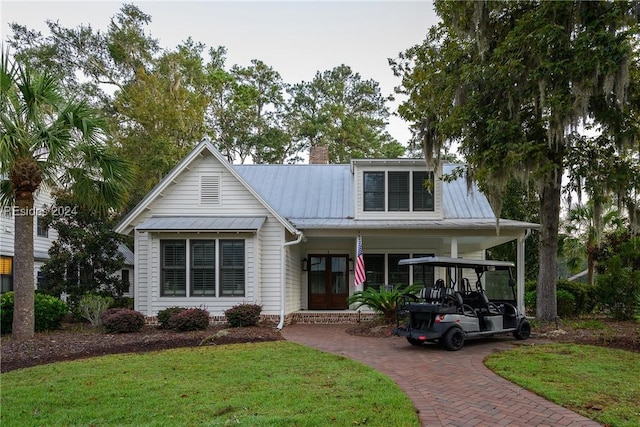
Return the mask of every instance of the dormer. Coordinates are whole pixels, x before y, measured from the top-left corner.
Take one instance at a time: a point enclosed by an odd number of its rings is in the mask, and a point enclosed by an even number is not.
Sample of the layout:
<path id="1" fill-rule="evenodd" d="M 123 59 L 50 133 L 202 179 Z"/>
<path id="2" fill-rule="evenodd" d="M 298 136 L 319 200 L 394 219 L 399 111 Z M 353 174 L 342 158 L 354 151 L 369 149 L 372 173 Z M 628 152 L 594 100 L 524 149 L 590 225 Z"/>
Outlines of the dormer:
<path id="1" fill-rule="evenodd" d="M 442 200 L 442 166 L 435 170 L 426 166 L 424 159 L 353 159 L 351 163 L 351 172 L 354 176 L 354 191 L 355 213 L 356 219 L 378 220 L 383 219 L 443 219 Z"/>

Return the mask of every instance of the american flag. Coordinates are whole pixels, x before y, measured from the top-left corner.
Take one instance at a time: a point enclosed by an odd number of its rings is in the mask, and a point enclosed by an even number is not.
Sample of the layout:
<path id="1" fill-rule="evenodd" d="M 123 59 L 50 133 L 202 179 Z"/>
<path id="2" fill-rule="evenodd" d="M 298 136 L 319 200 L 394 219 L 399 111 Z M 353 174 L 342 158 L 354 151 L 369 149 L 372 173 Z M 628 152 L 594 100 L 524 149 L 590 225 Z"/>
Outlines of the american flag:
<path id="1" fill-rule="evenodd" d="M 363 284 L 366 280 L 365 266 L 364 263 L 363 254 L 362 239 L 360 234 L 358 234 L 357 241 L 357 256 L 355 270 L 355 275 L 354 282 L 356 286 Z"/>

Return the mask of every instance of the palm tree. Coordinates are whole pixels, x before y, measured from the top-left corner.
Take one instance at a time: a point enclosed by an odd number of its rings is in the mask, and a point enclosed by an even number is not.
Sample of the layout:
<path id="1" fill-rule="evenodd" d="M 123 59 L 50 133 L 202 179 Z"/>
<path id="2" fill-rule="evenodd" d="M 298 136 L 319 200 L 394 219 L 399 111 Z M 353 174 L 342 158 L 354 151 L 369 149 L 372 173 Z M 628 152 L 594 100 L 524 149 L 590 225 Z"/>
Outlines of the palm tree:
<path id="1" fill-rule="evenodd" d="M 622 227 L 621 215 L 618 209 L 609 204 L 594 209 L 594 201 L 590 200 L 585 204 L 580 204 L 569 209 L 563 225 L 565 233 L 562 245 L 564 254 L 567 259 L 568 266 L 575 269 L 580 263 L 580 259 L 586 259 L 588 272 L 587 281 L 590 285 L 594 285 L 595 260 L 594 255 L 600 242 L 600 237 L 604 231 Z"/>
<path id="2" fill-rule="evenodd" d="M 10 60 L 8 51 L 3 51 L 0 60 L 0 208 L 15 206 L 14 283 L 14 306 L 13 339 L 28 339 L 34 336 L 34 259 L 33 244 L 34 194 L 44 184 L 50 188 L 63 187 L 70 190 L 86 203 L 86 208 L 105 212 L 111 208 L 118 208 L 126 202 L 128 184 L 131 174 L 129 165 L 106 150 L 103 143 L 105 123 L 85 102 L 74 99 L 65 99 L 60 89 L 59 81 L 49 73 L 35 74 L 27 67 Z"/>

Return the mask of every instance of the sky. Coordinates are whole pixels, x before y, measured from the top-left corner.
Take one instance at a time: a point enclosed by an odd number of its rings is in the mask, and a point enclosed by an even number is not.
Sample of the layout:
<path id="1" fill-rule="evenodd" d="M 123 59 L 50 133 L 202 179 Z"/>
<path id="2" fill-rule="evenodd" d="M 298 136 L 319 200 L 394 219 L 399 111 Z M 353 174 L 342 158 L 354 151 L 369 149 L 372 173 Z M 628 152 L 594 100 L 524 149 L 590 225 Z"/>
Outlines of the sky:
<path id="1" fill-rule="evenodd" d="M 400 82 L 393 74 L 387 59 L 397 57 L 398 53 L 423 41 L 429 28 L 438 22 L 431 1 L 252 1 L 228 0 L 224 1 L 131 1 L 153 19 L 147 30 L 165 48 L 170 49 L 189 37 L 210 47 L 225 46 L 227 50 L 227 66 L 238 65 L 247 67 L 252 59 L 260 59 L 280 73 L 284 81 L 291 84 L 311 80 L 317 71 L 326 71 L 342 64 L 348 65 L 364 79 L 372 79 L 380 83 L 382 95 L 390 95 Z M 121 1 L 16 1 L 0 0 L 0 28 L 3 43 L 10 31 L 7 24 L 15 22 L 47 34 L 46 20 L 59 21 L 63 27 L 75 27 L 81 24 L 90 24 L 93 29 L 106 30 L 110 18 L 116 14 L 122 5 Z M 396 117 L 391 117 L 387 131 L 400 142 L 406 144 L 410 136 L 407 123 Z M 401 98 L 390 105 L 393 113 Z"/>

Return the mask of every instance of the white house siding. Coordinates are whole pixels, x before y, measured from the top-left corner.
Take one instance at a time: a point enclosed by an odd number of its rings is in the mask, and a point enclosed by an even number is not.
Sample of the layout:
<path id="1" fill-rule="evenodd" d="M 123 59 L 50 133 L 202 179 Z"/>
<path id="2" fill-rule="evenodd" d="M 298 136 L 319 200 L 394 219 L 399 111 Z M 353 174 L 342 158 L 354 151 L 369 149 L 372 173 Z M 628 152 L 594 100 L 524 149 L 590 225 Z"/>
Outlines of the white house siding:
<path id="1" fill-rule="evenodd" d="M 266 222 L 263 226 L 261 236 L 261 250 L 262 257 L 260 261 L 262 274 L 261 277 L 262 297 L 261 301 L 263 308 L 263 314 L 279 314 L 281 305 L 281 285 L 283 278 L 281 277 L 282 271 L 281 257 L 282 245 L 285 243 L 284 238 L 284 229 L 282 225 L 274 220 Z"/>
<path id="2" fill-rule="evenodd" d="M 173 306 L 206 308 L 214 316 L 223 315 L 223 311 L 238 303 L 254 303 L 263 304 L 263 314 L 278 314 L 280 309 L 280 291 L 281 273 L 280 252 L 282 247 L 284 228 L 268 210 L 223 166 L 212 156 L 208 154 L 196 159 L 166 188 L 150 204 L 146 210 L 133 220 L 133 224 L 138 225 L 151 217 L 170 216 L 239 216 L 265 216 L 266 220 L 257 234 L 251 233 L 176 233 L 136 232 L 136 308 L 149 316 L 154 316 L 162 309 Z M 246 293 L 244 297 L 220 297 L 216 298 L 198 297 L 160 297 L 160 240 L 169 238 L 187 239 L 192 238 L 206 239 L 235 238 L 246 238 L 245 255 L 246 275 Z M 220 175 L 220 204 L 200 204 L 200 179 L 202 175 Z"/>
<path id="3" fill-rule="evenodd" d="M 37 284 L 37 276 L 42 266 L 48 257 L 48 251 L 53 241 L 57 239 L 58 235 L 56 230 L 49 228 L 47 237 L 41 237 L 37 235 L 37 216 L 43 216 L 47 208 L 49 208 L 53 205 L 54 201 L 48 189 L 44 188 L 36 192 L 34 196 L 34 214 L 33 231 L 34 253 L 34 280 Z M 14 206 L 10 206 L 2 210 L 0 214 L 0 255 L 14 258 L 15 228 Z M 60 214 L 64 214 L 64 210 Z"/>
<path id="4" fill-rule="evenodd" d="M 303 275 L 301 269 L 301 261 L 303 257 L 300 244 L 296 244 L 287 247 L 286 254 L 286 285 L 285 296 L 286 294 L 285 309 L 286 313 L 295 312 L 307 306 L 302 304 L 303 294 L 306 301 L 306 282 L 303 283 Z M 306 273 L 304 276 L 306 281 Z"/>

